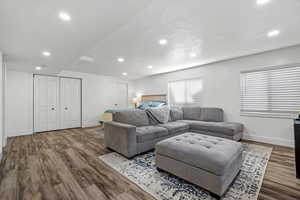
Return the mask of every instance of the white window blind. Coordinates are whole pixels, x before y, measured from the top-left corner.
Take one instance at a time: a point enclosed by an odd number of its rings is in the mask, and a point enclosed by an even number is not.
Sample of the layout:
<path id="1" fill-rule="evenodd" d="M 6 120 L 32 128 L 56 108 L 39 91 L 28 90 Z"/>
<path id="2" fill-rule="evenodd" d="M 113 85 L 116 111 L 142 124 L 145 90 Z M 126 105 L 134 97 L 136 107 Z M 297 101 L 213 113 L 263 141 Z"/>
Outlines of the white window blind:
<path id="1" fill-rule="evenodd" d="M 201 79 L 189 79 L 187 80 L 183 80 L 170 82 L 168 83 L 169 103 L 171 105 L 178 105 L 197 104 L 201 104 L 202 98 L 202 96 L 203 84 Z"/>
<path id="2" fill-rule="evenodd" d="M 246 72 L 241 72 L 241 114 L 254 113 L 265 113 L 272 117 L 288 116 L 292 116 L 296 113 L 300 111 L 300 64 L 295 66 L 276 68 L 270 68 L 265 70 Z"/>

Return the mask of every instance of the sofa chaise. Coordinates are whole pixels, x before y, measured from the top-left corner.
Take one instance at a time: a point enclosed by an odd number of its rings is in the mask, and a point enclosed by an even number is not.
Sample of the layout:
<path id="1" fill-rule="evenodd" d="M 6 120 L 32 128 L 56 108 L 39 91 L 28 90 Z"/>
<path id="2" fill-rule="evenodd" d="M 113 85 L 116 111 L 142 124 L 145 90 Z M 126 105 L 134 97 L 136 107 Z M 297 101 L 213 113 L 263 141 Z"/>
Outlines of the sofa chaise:
<path id="1" fill-rule="evenodd" d="M 157 123 L 152 120 L 151 119 L 145 110 L 137 110 L 139 109 L 114 113 L 112 122 L 105 122 L 104 127 L 105 136 L 104 134 L 105 145 L 109 148 L 129 158 L 141 153 L 154 149 L 156 143 L 162 140 L 187 132 L 192 132 L 225 138 L 238 141 L 242 138 L 243 132 L 243 124 L 232 122 L 224 122 L 224 114 L 223 110 L 219 108 L 197 107 L 183 107 L 181 108 L 171 108 L 169 112 L 169 119 L 164 123 Z"/>

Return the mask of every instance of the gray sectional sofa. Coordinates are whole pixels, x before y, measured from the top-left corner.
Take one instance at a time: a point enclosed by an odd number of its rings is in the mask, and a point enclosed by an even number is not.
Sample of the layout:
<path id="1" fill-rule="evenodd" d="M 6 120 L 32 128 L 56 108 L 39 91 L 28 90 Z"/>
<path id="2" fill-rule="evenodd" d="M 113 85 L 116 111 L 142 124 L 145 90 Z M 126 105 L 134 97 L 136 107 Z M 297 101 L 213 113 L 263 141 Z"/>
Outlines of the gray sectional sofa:
<path id="1" fill-rule="evenodd" d="M 133 110 L 114 113 L 112 122 L 105 122 L 104 129 L 105 135 L 104 137 L 106 146 L 111 149 L 129 158 L 141 153 L 154 149 L 156 143 L 162 140 L 187 132 L 192 132 L 230 139 L 238 141 L 242 138 L 243 130 L 243 125 L 239 123 L 229 122 L 224 122 L 224 115 L 223 110 L 219 108 L 197 107 L 184 107 L 180 108 L 170 108 L 168 119 L 165 123 L 158 123 L 151 119 L 151 118 L 147 112 L 143 110 Z"/>

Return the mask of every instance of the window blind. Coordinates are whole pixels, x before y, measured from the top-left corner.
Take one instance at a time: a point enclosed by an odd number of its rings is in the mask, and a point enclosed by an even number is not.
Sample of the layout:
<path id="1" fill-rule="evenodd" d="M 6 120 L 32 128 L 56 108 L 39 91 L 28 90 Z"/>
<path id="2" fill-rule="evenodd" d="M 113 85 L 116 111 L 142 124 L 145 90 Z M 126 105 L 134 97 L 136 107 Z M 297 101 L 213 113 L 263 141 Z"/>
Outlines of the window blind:
<path id="1" fill-rule="evenodd" d="M 203 84 L 201 79 L 189 79 L 187 80 L 183 80 L 170 82 L 168 83 L 169 103 L 171 105 L 180 105 L 197 104 L 201 104 L 202 100 L 202 96 Z"/>
<path id="2" fill-rule="evenodd" d="M 269 113 L 274 115 L 287 113 L 294 114 L 300 111 L 300 64 L 295 66 L 276 68 L 270 68 L 265 70 L 246 72 L 241 72 L 241 100 L 240 98 L 241 106 L 241 112 L 244 113 L 258 112 L 265 113 Z"/>

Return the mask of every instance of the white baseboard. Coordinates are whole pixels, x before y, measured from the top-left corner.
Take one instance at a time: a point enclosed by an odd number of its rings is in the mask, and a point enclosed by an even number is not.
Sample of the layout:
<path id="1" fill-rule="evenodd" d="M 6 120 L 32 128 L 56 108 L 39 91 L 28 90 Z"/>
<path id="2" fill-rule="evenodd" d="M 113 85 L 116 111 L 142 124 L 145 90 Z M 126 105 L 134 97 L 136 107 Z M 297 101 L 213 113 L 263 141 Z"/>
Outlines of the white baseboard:
<path id="1" fill-rule="evenodd" d="M 21 131 L 12 131 L 8 132 L 8 137 L 22 136 L 25 135 L 32 135 L 33 134 L 33 130 L 23 130 Z"/>
<path id="2" fill-rule="evenodd" d="M 284 146 L 290 147 L 294 147 L 294 140 L 290 140 L 279 138 L 271 137 L 259 136 L 253 135 L 249 135 L 245 134 L 243 137 L 243 139 L 248 140 L 259 142 L 267 143 L 272 144 Z"/>
<path id="3" fill-rule="evenodd" d="M 84 128 L 98 126 L 100 125 L 98 121 L 85 121 L 82 123 L 82 127 Z"/>

